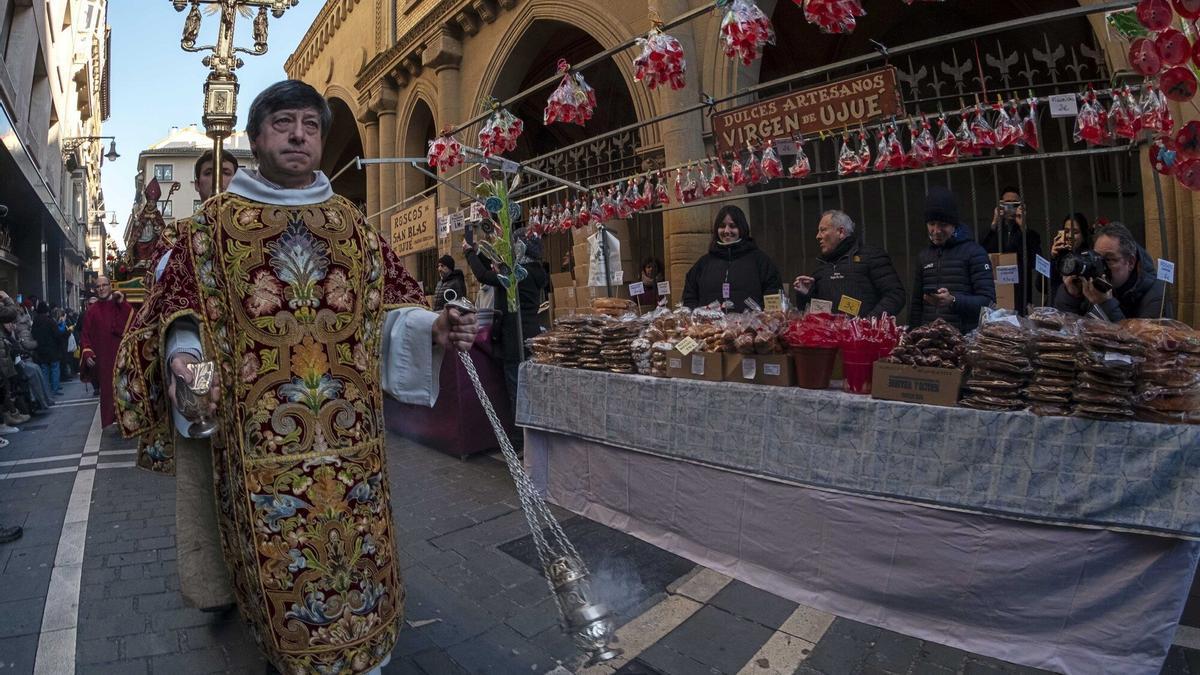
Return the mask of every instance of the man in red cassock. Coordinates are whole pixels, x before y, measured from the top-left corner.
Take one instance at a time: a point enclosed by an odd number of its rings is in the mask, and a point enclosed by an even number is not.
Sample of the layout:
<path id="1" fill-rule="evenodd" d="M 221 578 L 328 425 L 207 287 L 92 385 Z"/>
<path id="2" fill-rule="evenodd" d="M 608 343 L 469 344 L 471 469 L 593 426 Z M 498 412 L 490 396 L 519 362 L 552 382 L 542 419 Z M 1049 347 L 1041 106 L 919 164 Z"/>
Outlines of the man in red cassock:
<path id="1" fill-rule="evenodd" d="M 132 311 L 131 305 L 118 293 L 114 294 L 110 280 L 105 277 L 98 277 L 96 285 L 97 302 L 89 306 L 82 336 L 81 355 L 84 365 L 91 373 L 92 382 L 98 382 L 101 394 L 101 423 L 105 428 L 116 420 L 115 413 L 113 379 L 114 365 L 118 347 Z"/>

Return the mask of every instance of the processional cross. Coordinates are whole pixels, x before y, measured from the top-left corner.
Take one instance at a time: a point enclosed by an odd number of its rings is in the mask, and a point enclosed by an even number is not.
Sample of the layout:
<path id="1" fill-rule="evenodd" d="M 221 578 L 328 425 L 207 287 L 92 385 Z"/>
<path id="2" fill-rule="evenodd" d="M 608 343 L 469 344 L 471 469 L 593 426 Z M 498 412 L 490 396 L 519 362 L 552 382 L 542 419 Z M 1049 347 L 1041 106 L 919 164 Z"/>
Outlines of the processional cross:
<path id="1" fill-rule="evenodd" d="M 207 134 L 214 142 L 213 195 L 220 191 L 223 140 L 231 134 L 236 124 L 236 99 L 239 87 L 235 71 L 245 63 L 237 54 L 262 55 L 267 53 L 268 9 L 274 18 L 281 18 L 286 10 L 296 6 L 300 0 L 171 0 L 176 11 L 182 12 L 190 6 L 185 21 L 180 47 L 187 52 L 210 52 L 201 62 L 210 69 L 204 85 L 203 123 Z M 201 21 L 201 4 L 205 14 L 220 14 L 216 45 L 197 46 L 196 41 L 199 34 Z M 253 48 L 249 49 L 234 46 L 234 30 L 238 14 L 248 19 L 252 18 Z"/>

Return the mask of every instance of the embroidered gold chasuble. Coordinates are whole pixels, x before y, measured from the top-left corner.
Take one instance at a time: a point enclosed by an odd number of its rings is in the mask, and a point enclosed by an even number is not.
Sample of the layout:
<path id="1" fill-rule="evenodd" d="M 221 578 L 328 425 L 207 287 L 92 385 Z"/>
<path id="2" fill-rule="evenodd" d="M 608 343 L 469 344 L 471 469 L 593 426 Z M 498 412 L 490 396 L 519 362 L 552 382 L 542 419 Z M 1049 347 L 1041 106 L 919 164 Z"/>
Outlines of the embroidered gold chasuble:
<path id="1" fill-rule="evenodd" d="M 381 664 L 394 646 L 405 597 L 395 554 L 385 459 L 379 360 L 384 310 L 423 302 L 420 288 L 349 202 L 339 197 L 304 207 L 266 205 L 229 192 L 206 201 L 202 213 L 181 228 L 165 269 L 121 346 L 117 367 L 119 419 L 126 436 L 142 435 L 162 422 L 163 356 L 166 326 L 187 317 L 198 324 L 206 357 L 217 361 L 220 378 L 219 430 L 213 440 L 214 478 L 224 553 L 242 612 L 271 661 L 283 673 L 363 672 Z"/>

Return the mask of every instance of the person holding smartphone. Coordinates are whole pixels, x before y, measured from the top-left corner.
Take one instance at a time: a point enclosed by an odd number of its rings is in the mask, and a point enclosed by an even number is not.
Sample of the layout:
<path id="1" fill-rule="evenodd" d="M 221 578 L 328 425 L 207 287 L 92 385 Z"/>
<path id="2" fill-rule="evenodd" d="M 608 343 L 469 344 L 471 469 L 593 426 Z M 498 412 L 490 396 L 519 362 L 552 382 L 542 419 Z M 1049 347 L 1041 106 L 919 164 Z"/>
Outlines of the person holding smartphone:
<path id="1" fill-rule="evenodd" d="M 1015 310 L 1024 314 L 1027 304 L 1031 301 L 1035 284 L 1036 268 L 1036 257 L 1041 254 L 1041 238 L 1038 232 L 1026 228 L 1026 208 L 1019 191 L 1014 185 L 1002 188 L 998 203 L 994 210 L 990 230 L 981 244 L 988 254 L 1016 253 L 1019 271 L 1019 279 L 1015 291 Z"/>
<path id="2" fill-rule="evenodd" d="M 977 327 L 981 309 L 995 302 L 995 287 L 991 265 L 986 251 L 967 234 L 960 221 L 956 196 L 945 187 L 933 186 L 926 198 L 924 217 L 931 246 L 919 253 L 913 288 L 909 326 L 917 327 L 941 318 L 965 333 Z"/>

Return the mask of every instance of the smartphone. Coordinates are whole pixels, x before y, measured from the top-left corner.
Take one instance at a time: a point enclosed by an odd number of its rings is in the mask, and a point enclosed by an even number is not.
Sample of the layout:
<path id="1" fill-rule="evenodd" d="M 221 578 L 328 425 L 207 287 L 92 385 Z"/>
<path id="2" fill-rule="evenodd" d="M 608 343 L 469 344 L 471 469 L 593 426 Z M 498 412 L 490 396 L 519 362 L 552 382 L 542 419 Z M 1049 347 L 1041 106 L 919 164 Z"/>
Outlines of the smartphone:
<path id="1" fill-rule="evenodd" d="M 999 207 L 1005 216 L 1015 216 L 1018 209 L 1022 204 L 1020 201 L 999 201 Z"/>
<path id="2" fill-rule="evenodd" d="M 467 244 L 473 247 L 475 245 L 474 238 L 474 227 L 473 223 L 467 222 L 464 228 L 464 239 Z"/>

